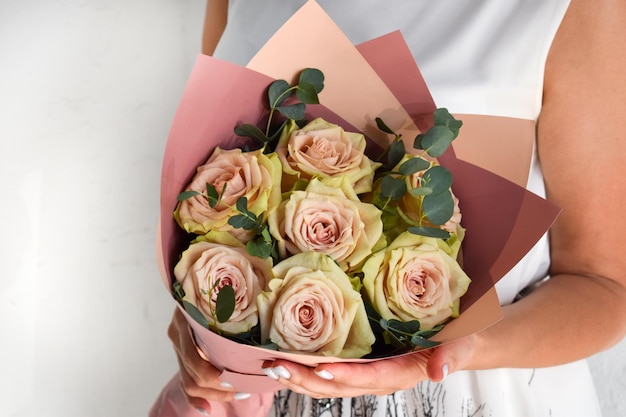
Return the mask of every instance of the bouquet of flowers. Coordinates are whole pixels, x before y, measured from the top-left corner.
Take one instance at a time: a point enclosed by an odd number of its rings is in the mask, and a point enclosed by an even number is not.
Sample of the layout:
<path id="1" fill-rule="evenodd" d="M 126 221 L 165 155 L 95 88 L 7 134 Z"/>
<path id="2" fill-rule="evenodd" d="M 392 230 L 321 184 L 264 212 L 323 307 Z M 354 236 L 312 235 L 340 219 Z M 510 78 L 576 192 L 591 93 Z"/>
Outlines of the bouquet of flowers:
<path id="1" fill-rule="evenodd" d="M 368 361 L 429 347 L 479 331 L 502 317 L 493 286 L 533 245 L 553 221 L 558 210 L 511 182 L 457 158 L 450 146 L 463 125 L 444 109 L 436 109 L 405 44 L 397 32 L 354 48 L 314 2 L 309 2 L 286 24 L 249 65 L 270 75 L 200 55 L 168 138 L 163 168 L 159 249 L 163 279 L 187 317 L 200 350 L 224 373 L 221 378 L 251 393 L 280 388 L 262 376 L 262 361 L 282 357 L 308 365 L 328 361 Z M 326 25 L 328 39 L 311 39 L 312 50 L 330 51 L 334 61 L 313 56 L 290 56 L 286 64 L 275 51 L 285 49 L 284 40 L 303 39 L 307 20 Z M 381 50 L 394 52 L 404 65 L 385 66 Z M 346 66 L 335 60 L 338 55 L 351 59 L 352 77 L 341 72 Z M 350 87 L 357 80 L 368 88 Z M 288 72 L 282 79 L 273 68 Z M 347 104 L 345 97 L 358 98 Z M 416 93 L 407 100 L 406 91 Z M 399 84 L 396 70 L 403 74 Z"/>

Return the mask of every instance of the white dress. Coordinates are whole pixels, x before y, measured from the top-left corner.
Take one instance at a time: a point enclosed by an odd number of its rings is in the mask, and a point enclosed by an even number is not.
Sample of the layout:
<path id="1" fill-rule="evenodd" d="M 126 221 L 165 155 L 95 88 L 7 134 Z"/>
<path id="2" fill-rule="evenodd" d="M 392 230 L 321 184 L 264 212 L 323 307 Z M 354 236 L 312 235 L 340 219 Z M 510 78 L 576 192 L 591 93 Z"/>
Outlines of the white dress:
<path id="1" fill-rule="evenodd" d="M 453 113 L 494 115 L 536 120 L 541 108 L 544 64 L 553 38 L 569 4 L 569 0 L 319 0 L 318 2 L 355 44 L 400 29 L 411 49 L 436 103 L 442 103 Z M 327 417 L 334 416 L 357 417 L 405 417 L 534 416 L 591 417 L 601 415 L 585 360 L 567 365 L 540 369 L 502 369 L 483 371 L 465 371 L 453 373 L 442 383 L 423 382 L 413 389 L 386 396 L 316 401 L 284 390 L 276 395 L 270 416 Z M 230 0 L 229 19 L 225 32 L 214 56 L 245 65 L 269 38 L 305 1 L 301 0 Z M 545 238 L 496 286 L 502 304 L 511 303 L 522 289 L 546 276 L 549 262 L 547 239 Z M 539 195 L 545 195 L 539 164 L 533 160 L 527 188 Z"/>
<path id="2" fill-rule="evenodd" d="M 514 117 L 535 121 L 540 113 L 545 60 L 555 33 L 568 6 L 568 0 L 319 0 L 318 2 L 355 44 L 400 29 L 411 49 L 436 103 L 445 105 L 451 112 Z M 422 382 L 413 389 L 381 397 L 370 396 L 344 399 L 314 400 L 285 390 L 276 394 L 269 416 L 322 417 L 451 417 L 510 416 L 591 417 L 600 415 L 592 381 L 585 360 L 562 366 L 538 369 L 501 369 L 482 371 L 461 371 L 450 374 L 443 383 Z M 215 53 L 217 57 L 245 65 L 277 29 L 303 4 L 306 0 L 230 0 L 228 25 Z M 501 304 L 512 303 L 520 290 L 546 277 L 550 261 L 546 237 L 496 286 Z M 527 188 L 539 195 L 545 195 L 539 163 L 535 160 L 531 166 Z M 153 411 L 153 416 L 162 415 Z"/>

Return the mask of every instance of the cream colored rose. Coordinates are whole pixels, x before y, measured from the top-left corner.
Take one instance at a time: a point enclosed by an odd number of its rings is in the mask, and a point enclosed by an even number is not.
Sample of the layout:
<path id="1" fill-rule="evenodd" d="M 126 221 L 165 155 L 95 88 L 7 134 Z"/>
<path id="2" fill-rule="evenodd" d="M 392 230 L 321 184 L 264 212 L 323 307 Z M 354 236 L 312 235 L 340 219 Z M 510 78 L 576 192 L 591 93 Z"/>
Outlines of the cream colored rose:
<path id="1" fill-rule="evenodd" d="M 217 239 L 216 243 L 204 241 L 198 241 L 191 244 L 187 250 L 183 252 L 181 259 L 175 267 L 174 272 L 177 281 L 181 284 L 185 294 L 184 300 L 196 306 L 211 325 L 229 334 L 236 334 L 248 331 L 258 323 L 258 312 L 256 302 L 257 297 L 265 287 L 271 276 L 271 261 L 249 255 L 243 245 L 238 247 L 228 246 L 225 242 L 237 244 L 231 238 Z M 219 323 L 215 318 L 216 299 L 220 289 L 227 285 L 231 286 L 235 293 L 235 309 L 229 320 L 224 323 Z"/>
<path id="2" fill-rule="evenodd" d="M 240 229 L 234 229 L 228 223 L 228 219 L 234 215 L 239 214 L 235 207 L 237 199 L 245 196 L 248 200 L 248 209 L 258 215 L 262 215 L 277 206 L 281 200 L 280 191 L 281 167 L 280 162 L 275 154 L 265 155 L 260 151 L 243 152 L 239 149 L 227 150 L 216 148 L 206 163 L 198 168 L 196 174 L 186 189 L 206 194 L 206 183 L 210 184 L 220 193 L 224 190 L 220 203 L 211 208 L 207 199 L 201 196 L 192 197 L 179 203 L 174 215 L 180 226 L 190 233 L 204 234 L 211 230 L 230 232 L 244 242 L 250 239 L 251 234 Z"/>
<path id="3" fill-rule="evenodd" d="M 350 180 L 352 186 L 357 194 L 371 191 L 374 172 L 381 164 L 373 162 L 364 154 L 366 147 L 365 137 L 359 133 L 345 132 L 341 127 L 318 118 L 314 120 L 301 129 L 297 129 L 295 122 L 286 128 L 277 145 L 276 152 L 280 157 L 286 177 L 283 189 L 289 189 L 298 178 L 307 180 L 317 177 L 323 178 L 341 175 L 346 175 Z"/>
<path id="4" fill-rule="evenodd" d="M 442 240 L 415 235 L 405 232 L 399 236 L 384 250 L 378 252 L 368 259 L 363 267 L 363 286 L 372 305 L 382 318 L 405 321 L 420 320 L 422 330 L 430 329 L 449 318 L 459 316 L 459 298 L 466 292 L 470 282 L 469 278 L 454 259 L 448 255 L 449 248 Z"/>
<path id="5" fill-rule="evenodd" d="M 294 191 L 268 218 L 271 233 L 276 240 L 281 258 L 301 252 L 315 251 L 331 256 L 346 272 L 360 265 L 381 240 L 382 234 L 381 211 L 372 204 L 361 202 L 351 186 L 348 177 L 342 176 L 323 180 L 313 179 L 304 191 Z"/>
<path id="6" fill-rule="evenodd" d="M 278 345 L 279 350 L 346 358 L 359 358 L 371 352 L 371 346 L 376 340 L 369 324 L 361 295 L 352 286 L 350 279 L 328 256 L 313 252 L 308 252 L 295 255 L 277 264 L 273 269 L 274 278 L 269 282 L 269 291 L 262 292 L 258 298 L 262 337 L 264 342 L 270 340 Z"/>

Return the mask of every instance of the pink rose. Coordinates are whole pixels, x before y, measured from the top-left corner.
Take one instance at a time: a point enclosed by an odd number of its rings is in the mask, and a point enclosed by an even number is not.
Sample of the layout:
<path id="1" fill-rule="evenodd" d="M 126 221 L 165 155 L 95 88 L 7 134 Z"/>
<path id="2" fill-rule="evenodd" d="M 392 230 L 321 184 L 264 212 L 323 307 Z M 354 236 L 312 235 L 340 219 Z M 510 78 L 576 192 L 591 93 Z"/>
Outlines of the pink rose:
<path id="1" fill-rule="evenodd" d="M 264 155 L 260 150 L 251 152 L 243 152 L 239 149 L 228 150 L 216 149 L 206 163 L 198 168 L 196 174 L 186 189 L 206 194 L 206 183 L 210 184 L 220 193 L 224 190 L 219 204 L 212 208 L 205 197 L 197 195 L 179 203 L 174 214 L 178 224 L 188 232 L 199 234 L 204 234 L 211 230 L 228 232 L 245 242 L 251 238 L 250 233 L 240 229 L 235 229 L 227 223 L 229 218 L 240 213 L 236 209 L 236 201 L 241 197 L 248 197 L 248 209 L 258 215 L 262 215 L 278 205 L 280 201 L 280 189 L 281 169 L 280 162 L 276 155 Z"/>
<path id="2" fill-rule="evenodd" d="M 341 127 L 318 118 L 314 120 L 301 129 L 297 129 L 295 123 L 285 130 L 278 143 L 276 151 L 283 165 L 283 170 L 287 177 L 284 189 L 289 188 L 298 178 L 307 180 L 317 177 L 322 178 L 345 175 L 349 178 L 351 185 L 357 194 L 371 191 L 374 173 L 381 164 L 373 162 L 364 154 L 366 147 L 365 137 L 359 133 L 345 132 Z"/>
<path id="3" fill-rule="evenodd" d="M 414 235 L 406 232 L 396 238 L 387 248 L 372 255 L 363 266 L 363 287 L 373 307 L 384 319 L 406 321 L 419 320 L 422 330 L 430 329 L 449 318 L 458 316 L 460 297 L 466 292 L 470 282 L 469 278 L 449 253 L 450 249 L 443 240 Z"/>
<path id="4" fill-rule="evenodd" d="M 258 323 L 258 312 L 256 302 L 256 298 L 264 288 L 271 275 L 271 260 L 263 259 L 249 255 L 244 246 L 236 247 L 225 245 L 225 241 L 231 242 L 231 237 L 216 243 L 201 240 L 191 244 L 187 250 L 183 252 L 181 259 L 175 267 L 174 272 L 177 281 L 181 284 L 185 293 L 184 300 L 196 306 L 207 320 L 211 326 L 230 334 L 236 334 L 248 331 Z M 216 319 L 216 301 L 219 290 L 227 285 L 231 286 L 235 293 L 235 309 L 229 320 L 224 323 L 219 323 Z"/>
<path id="5" fill-rule="evenodd" d="M 372 204 L 361 202 L 353 190 L 347 177 L 343 176 L 324 180 L 312 179 L 305 191 L 294 191 L 268 218 L 271 233 L 277 242 L 280 256 L 284 258 L 289 255 L 309 251 L 316 251 L 330 256 L 345 270 L 353 269 L 363 262 L 381 240 L 382 236 L 381 211 Z"/>
<path id="6" fill-rule="evenodd" d="M 361 296 L 353 287 L 350 278 L 327 256 L 313 251 L 295 255 L 277 264 L 273 269 L 274 278 L 269 282 L 269 291 L 264 291 L 258 298 L 262 338 L 265 343 L 269 340 L 278 345 L 279 350 L 347 358 L 358 358 L 370 353 L 375 338 L 370 326 Z"/>

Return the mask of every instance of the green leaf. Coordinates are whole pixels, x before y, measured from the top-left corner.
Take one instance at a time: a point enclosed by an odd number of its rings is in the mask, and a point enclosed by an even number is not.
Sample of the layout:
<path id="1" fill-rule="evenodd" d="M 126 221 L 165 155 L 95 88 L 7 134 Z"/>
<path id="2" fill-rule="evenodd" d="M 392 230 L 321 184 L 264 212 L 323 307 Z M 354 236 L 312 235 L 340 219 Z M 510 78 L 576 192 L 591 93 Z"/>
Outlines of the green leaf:
<path id="1" fill-rule="evenodd" d="M 450 189 L 445 192 L 425 196 L 422 202 L 422 208 L 426 216 L 430 222 L 436 225 L 442 225 L 448 221 L 452 217 L 454 210 L 454 203 Z"/>
<path id="2" fill-rule="evenodd" d="M 226 285 L 219 289 L 216 301 L 216 317 L 219 323 L 224 323 L 228 321 L 234 311 L 236 302 L 235 297 L 235 293 L 233 287 L 228 285 Z"/>
<path id="3" fill-rule="evenodd" d="M 283 80 L 277 80 L 270 84 L 268 91 L 268 97 L 271 109 L 281 105 L 283 101 L 291 95 L 287 92 L 291 87 L 287 81 Z"/>
<path id="4" fill-rule="evenodd" d="M 443 329 L 445 326 L 444 324 L 440 324 L 428 330 L 421 330 L 416 334 L 422 337 L 427 339 L 433 336 Z"/>
<path id="5" fill-rule="evenodd" d="M 430 162 L 418 157 L 414 157 L 407 160 L 399 167 L 399 172 L 403 175 L 408 176 L 427 169 L 430 167 Z"/>
<path id="6" fill-rule="evenodd" d="M 406 230 L 413 234 L 429 237 L 444 239 L 444 240 L 450 238 L 450 233 L 444 230 L 438 228 L 426 227 L 410 227 Z"/>
<path id="7" fill-rule="evenodd" d="M 296 93 L 297 98 L 303 103 L 308 104 L 319 104 L 319 99 L 315 87 L 311 83 L 301 82 L 298 86 Z"/>
<path id="8" fill-rule="evenodd" d="M 393 319 L 387 321 L 387 330 L 392 331 L 396 333 L 410 335 L 414 334 L 420 330 L 420 322 L 416 320 L 405 322 Z"/>
<path id="9" fill-rule="evenodd" d="M 292 105 L 286 106 L 282 106 L 276 107 L 277 112 L 278 111 L 286 117 L 293 120 L 299 120 L 304 119 L 305 115 L 306 105 L 302 103 L 297 103 Z"/>
<path id="10" fill-rule="evenodd" d="M 411 195 L 416 196 L 424 196 L 432 194 L 433 190 L 429 187 L 419 186 L 421 187 L 414 188 L 409 191 Z"/>
<path id="11" fill-rule="evenodd" d="M 452 175 L 450 171 L 446 168 L 442 166 L 433 166 L 425 172 L 422 178 L 422 186 L 428 187 L 432 189 L 432 194 L 437 194 L 442 193 L 449 190 L 452 184 Z"/>
<path id="12" fill-rule="evenodd" d="M 176 300 L 180 301 L 184 298 L 185 294 L 185 292 L 180 282 L 177 281 L 173 283 L 172 288 L 173 295 Z"/>
<path id="13" fill-rule="evenodd" d="M 206 183 L 205 185 L 207 193 L 208 201 L 209 205 L 211 208 L 215 208 L 219 200 L 219 195 L 217 191 L 213 185 L 209 183 Z M 225 183 L 224 186 L 226 185 Z"/>
<path id="14" fill-rule="evenodd" d="M 245 215 L 236 215 L 228 218 L 228 224 L 235 228 L 241 228 L 245 230 L 254 230 L 256 227 L 256 221 Z"/>
<path id="15" fill-rule="evenodd" d="M 323 74 L 319 69 L 313 68 L 307 68 L 302 70 L 299 77 L 299 85 L 304 83 L 311 84 L 315 89 L 316 93 L 320 93 L 324 87 L 324 80 L 325 78 Z"/>
<path id="16" fill-rule="evenodd" d="M 249 137 L 253 139 L 262 144 L 269 142 L 270 140 L 265 133 L 260 130 L 257 126 L 249 124 L 244 124 L 235 127 L 234 131 L 236 135 L 244 137 Z"/>
<path id="17" fill-rule="evenodd" d="M 414 147 L 417 149 L 425 149 L 429 155 L 433 157 L 439 157 L 445 152 L 452 142 L 452 141 L 456 136 L 452 130 L 445 126 L 439 126 L 435 125 L 424 134 L 420 134 L 415 138 Z"/>
<path id="18" fill-rule="evenodd" d="M 182 303 L 185 310 L 193 319 L 204 327 L 209 328 L 209 323 L 201 312 L 196 306 L 185 300 L 184 299 Z"/>
<path id="19" fill-rule="evenodd" d="M 273 241 L 272 237 L 268 228 L 266 227 L 264 227 L 261 232 L 261 235 L 264 241 L 267 243 L 271 244 Z"/>
<path id="20" fill-rule="evenodd" d="M 441 342 L 429 340 L 419 335 L 416 334 L 411 337 L 410 342 L 412 345 L 421 347 L 422 348 L 431 348 L 439 345 Z"/>
<path id="21" fill-rule="evenodd" d="M 236 204 L 236 209 L 243 214 L 248 214 L 248 207 L 247 205 L 248 201 L 247 197 L 243 196 L 237 199 Z"/>
<path id="22" fill-rule="evenodd" d="M 177 201 L 182 201 L 186 200 L 195 196 L 202 195 L 201 193 L 193 190 L 189 190 L 181 193 L 177 196 Z"/>
<path id="23" fill-rule="evenodd" d="M 395 135 L 395 132 L 387 126 L 381 118 L 377 117 L 375 119 L 378 129 L 386 133 L 390 134 Z"/>
<path id="24" fill-rule="evenodd" d="M 393 141 L 390 145 L 388 152 L 387 161 L 387 165 L 391 168 L 395 167 L 402 159 L 405 156 L 406 152 L 405 146 L 403 141 L 397 140 L 399 141 Z"/>
<path id="25" fill-rule="evenodd" d="M 402 198 L 406 194 L 407 190 L 406 184 L 404 180 L 400 178 L 395 178 L 391 176 L 386 176 L 382 178 L 381 187 L 381 195 L 385 198 L 390 198 L 393 200 L 397 200 Z"/>
<path id="26" fill-rule="evenodd" d="M 454 134 L 455 139 L 458 135 L 459 131 L 462 126 L 462 121 L 456 119 L 450 114 L 446 108 L 439 108 L 433 113 L 434 119 L 434 124 L 438 126 L 445 126 L 449 128 Z"/>
<path id="27" fill-rule="evenodd" d="M 246 247 L 247 251 L 250 255 L 265 259 L 271 256 L 273 248 L 272 244 L 267 242 L 262 239 L 254 240 L 246 243 Z"/>

